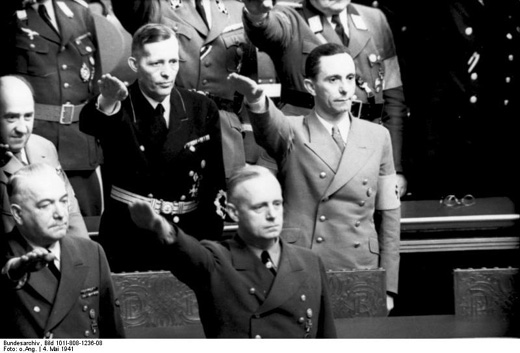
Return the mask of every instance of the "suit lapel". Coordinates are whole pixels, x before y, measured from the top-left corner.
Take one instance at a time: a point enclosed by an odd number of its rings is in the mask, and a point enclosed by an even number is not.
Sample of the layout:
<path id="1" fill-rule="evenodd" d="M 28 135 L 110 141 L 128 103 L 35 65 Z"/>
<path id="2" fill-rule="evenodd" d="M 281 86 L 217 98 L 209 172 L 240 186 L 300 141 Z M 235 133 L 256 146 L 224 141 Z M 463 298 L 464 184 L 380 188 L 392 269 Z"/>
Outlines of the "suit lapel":
<path id="1" fill-rule="evenodd" d="M 269 311 L 279 306 L 290 298 L 294 296 L 294 294 L 306 280 L 308 276 L 304 270 L 304 265 L 291 247 L 286 246 L 286 245 L 282 243 L 282 250 L 281 259 L 277 274 L 266 299 L 258 310 L 260 313 Z"/>
<path id="2" fill-rule="evenodd" d="M 46 331 L 51 329 L 56 326 L 71 309 L 78 300 L 78 297 L 90 268 L 84 264 L 83 258 L 81 252 L 77 249 L 69 238 L 66 237 L 61 240 L 61 278 L 51 315 L 46 326 Z"/>
<path id="3" fill-rule="evenodd" d="M 26 8 L 28 27 L 32 30 L 38 33 L 40 36 L 45 38 L 56 43 L 60 43 L 61 39 L 58 33 L 47 24 L 40 16 L 37 11 L 31 7 Z"/>
<path id="4" fill-rule="evenodd" d="M 309 141 L 304 144 L 310 149 L 334 172 L 336 172 L 341 156 L 341 153 L 335 144 L 331 135 L 318 119 L 314 110 L 310 114 L 306 116 L 304 124 L 307 125 L 309 136 Z"/>
<path id="5" fill-rule="evenodd" d="M 359 119 L 351 119 L 351 125 L 347 141 L 346 147 L 344 151 L 336 174 L 328 188 L 325 196 L 329 196 L 349 182 L 352 178 L 368 161 L 373 151 L 368 139 L 361 132 L 359 128 Z"/>
<path id="6" fill-rule="evenodd" d="M 350 39 L 348 49 L 349 47 L 350 55 L 354 58 L 356 58 L 367 44 L 371 37 L 369 30 L 358 29 L 355 25 L 354 21 L 352 17 L 355 16 L 359 16 L 359 14 L 353 6 L 349 4 L 347 7 L 348 16 L 349 36 Z"/>

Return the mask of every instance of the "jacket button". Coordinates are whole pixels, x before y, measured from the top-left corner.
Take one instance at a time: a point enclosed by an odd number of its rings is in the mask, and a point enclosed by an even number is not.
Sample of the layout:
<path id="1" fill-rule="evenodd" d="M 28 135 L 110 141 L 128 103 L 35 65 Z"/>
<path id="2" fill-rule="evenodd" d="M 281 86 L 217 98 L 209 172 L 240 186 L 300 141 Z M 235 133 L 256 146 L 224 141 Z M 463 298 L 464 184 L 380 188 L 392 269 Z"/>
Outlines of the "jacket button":
<path id="1" fill-rule="evenodd" d="M 52 333 L 50 332 L 46 332 L 45 334 L 45 338 L 50 338 L 52 335 Z"/>
<path id="2" fill-rule="evenodd" d="M 355 242 L 354 245 L 355 248 L 359 248 L 361 244 L 359 243 L 361 242 Z"/>
<path id="3" fill-rule="evenodd" d="M 84 332 L 84 336 L 87 337 L 91 336 L 90 335 L 90 331 L 88 330 L 87 330 Z"/>
<path id="4" fill-rule="evenodd" d="M 327 217 L 326 219 L 326 216 L 323 215 L 319 217 L 319 220 L 322 222 L 326 221 Z"/>
<path id="5" fill-rule="evenodd" d="M 70 86 L 70 84 L 68 83 L 64 83 L 63 86 L 65 88 L 69 88 Z"/>
<path id="6" fill-rule="evenodd" d="M 475 96 L 471 96 L 470 99 L 470 103 L 476 103 L 477 101 L 477 97 Z"/>
<path id="7" fill-rule="evenodd" d="M 82 309 L 84 313 L 85 312 L 88 310 L 88 306 L 86 305 L 84 305 Z"/>
<path id="8" fill-rule="evenodd" d="M 324 178 L 328 175 L 324 172 L 321 172 L 319 175 L 319 177 L 323 179 Z"/>
<path id="9" fill-rule="evenodd" d="M 355 227 L 359 227 L 361 223 L 362 222 L 358 220 L 358 221 L 355 222 Z"/>
<path id="10" fill-rule="evenodd" d="M 28 46 L 30 46 L 30 48 L 34 49 L 35 47 L 36 46 L 32 43 Z"/>
<path id="11" fill-rule="evenodd" d="M 249 293 L 253 295 L 254 294 L 256 293 L 256 289 L 253 287 L 249 289 Z"/>
<path id="12" fill-rule="evenodd" d="M 373 191 L 373 189 L 372 188 L 368 188 L 367 191 L 367 196 L 370 197 L 372 195 Z"/>
<path id="13" fill-rule="evenodd" d="M 259 320 L 260 316 L 259 314 L 255 314 L 254 316 L 257 320 L 258 318 Z"/>
<path id="14" fill-rule="evenodd" d="M 208 81 L 207 79 L 203 79 L 202 82 L 203 85 L 205 85 L 209 82 Z"/>
<path id="15" fill-rule="evenodd" d="M 39 306 L 36 306 L 33 308 L 34 312 L 39 313 L 41 309 L 40 308 Z"/>
<path id="16" fill-rule="evenodd" d="M 366 177 L 362 182 L 363 185 L 367 185 L 368 184 L 368 180 Z"/>
<path id="17" fill-rule="evenodd" d="M 256 339 L 260 339 L 263 338 L 259 335 L 256 335 L 255 337 Z"/>
<path id="18" fill-rule="evenodd" d="M 303 294 L 301 296 L 301 301 L 305 302 L 306 300 L 306 296 L 307 295 Z"/>
<path id="19" fill-rule="evenodd" d="M 360 205 L 361 207 L 365 205 L 366 201 L 365 200 L 361 200 L 359 203 L 359 207 Z"/>
<path id="20" fill-rule="evenodd" d="M 173 222 L 176 223 L 178 223 L 180 220 L 178 216 L 174 216 L 173 218 Z"/>
<path id="21" fill-rule="evenodd" d="M 61 66 L 62 70 L 67 70 L 68 66 L 65 64 L 64 64 Z"/>
<path id="22" fill-rule="evenodd" d="M 316 242 L 318 243 L 322 243 L 324 240 L 324 238 L 320 236 L 318 238 L 317 236 Z"/>
<path id="23" fill-rule="evenodd" d="M 301 325 L 302 322 L 303 324 L 305 320 L 304 317 L 300 317 L 298 320 L 298 321 Z"/>
<path id="24" fill-rule="evenodd" d="M 207 67 L 211 66 L 211 62 L 207 61 L 204 63 L 205 68 L 206 67 Z"/>

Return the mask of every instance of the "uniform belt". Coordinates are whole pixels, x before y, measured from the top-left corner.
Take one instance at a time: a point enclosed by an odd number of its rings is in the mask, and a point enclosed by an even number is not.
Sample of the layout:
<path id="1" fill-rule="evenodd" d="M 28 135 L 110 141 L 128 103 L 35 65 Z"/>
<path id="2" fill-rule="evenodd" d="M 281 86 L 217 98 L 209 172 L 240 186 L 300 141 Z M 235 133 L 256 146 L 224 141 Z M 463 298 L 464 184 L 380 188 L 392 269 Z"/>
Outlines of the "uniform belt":
<path id="1" fill-rule="evenodd" d="M 198 203 L 197 201 L 187 201 L 171 202 L 142 196 L 128 191 L 115 186 L 112 186 L 110 197 L 113 199 L 129 205 L 138 200 L 149 203 L 157 214 L 172 215 L 185 214 L 193 211 L 197 209 Z"/>
<path id="2" fill-rule="evenodd" d="M 384 104 L 375 104 L 365 103 L 356 100 L 352 102 L 351 112 L 353 117 L 371 121 L 379 122 L 382 117 Z M 314 100 L 311 94 L 294 90 L 286 89 L 282 89 L 281 102 L 304 108 L 311 109 L 314 107 Z"/>
<path id="3" fill-rule="evenodd" d="M 68 125 L 73 123 L 79 121 L 79 116 L 81 111 L 85 104 L 77 105 L 70 104 L 56 105 L 38 104 L 38 102 L 35 106 L 35 120 L 42 120 L 46 121 L 57 122 L 64 125 Z"/>

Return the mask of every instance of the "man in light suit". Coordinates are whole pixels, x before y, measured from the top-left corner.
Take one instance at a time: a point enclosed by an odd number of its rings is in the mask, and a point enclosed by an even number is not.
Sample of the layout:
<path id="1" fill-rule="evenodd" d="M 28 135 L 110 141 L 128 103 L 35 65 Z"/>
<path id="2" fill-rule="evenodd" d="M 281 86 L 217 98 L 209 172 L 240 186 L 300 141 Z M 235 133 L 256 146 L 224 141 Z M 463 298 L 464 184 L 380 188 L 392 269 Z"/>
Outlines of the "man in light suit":
<path id="1" fill-rule="evenodd" d="M 113 272 L 157 270 L 163 269 L 155 245 L 132 221 L 128 211 L 128 205 L 137 199 L 144 200 L 154 205 L 156 211 L 192 235 L 200 238 L 211 235 L 218 235 L 223 228 L 225 180 L 218 109 L 213 101 L 201 94 L 174 86 L 179 68 L 179 45 L 174 32 L 169 27 L 159 24 L 146 24 L 133 35 L 132 54 L 128 61 L 131 68 L 136 74 L 137 80 L 129 88 L 117 78 L 109 74 L 103 75 L 99 82 L 101 94 L 86 105 L 80 116 L 80 129 L 100 140 L 104 150 L 106 174 L 112 186 L 110 196 L 100 222 L 99 239 L 107 254 Z"/>
<path id="2" fill-rule="evenodd" d="M 66 176 L 61 167 L 56 149 L 52 143 L 40 136 L 32 134 L 34 119 L 34 101 L 31 86 L 25 79 L 15 76 L 2 76 L 0 80 L 0 209 L 1 213 L 0 222 L 0 234 L 5 234 L 12 231 L 15 223 L 11 213 L 9 199 L 7 193 L 7 186 L 8 178 L 26 164 L 38 163 L 40 162 L 48 164 L 60 171 L 60 175 L 66 183 L 69 196 L 69 208 L 70 218 L 68 234 L 84 237 L 88 237 L 87 230 L 79 209 L 78 203 L 73 190 Z"/>
<path id="3" fill-rule="evenodd" d="M 278 5 L 273 8 L 271 1 L 255 0 L 244 0 L 245 8 L 243 20 L 247 35 L 258 48 L 268 53 L 275 65 L 282 84 L 281 102 L 283 113 L 290 115 L 307 115 L 314 104 L 312 96 L 306 91 L 304 80 L 304 67 L 307 56 L 316 46 L 326 43 L 338 43 L 346 46 L 356 65 L 356 79 L 355 96 L 352 100 L 352 113 L 356 117 L 383 125 L 390 131 L 394 160 L 401 196 L 406 192 L 407 183 L 404 173 L 402 162 L 403 133 L 407 114 L 398 59 L 392 33 L 385 16 L 379 9 L 356 4 L 352 4 L 350 0 L 303 0 L 293 1 L 291 6 Z"/>
<path id="4" fill-rule="evenodd" d="M 315 107 L 308 116 L 286 117 L 268 100 L 254 82 L 242 76 L 231 74 L 230 79 L 248 101 L 256 139 L 278 163 L 281 181 L 284 192 L 285 222 L 284 227 L 293 230 L 285 234 L 285 240 L 311 249 L 322 257 L 328 270 L 377 268 L 382 266 L 386 271 L 387 306 L 390 311 L 393 307 L 393 295 L 397 294 L 399 261 L 400 223 L 400 203 L 389 132 L 384 127 L 351 117 L 349 110 L 355 87 L 355 65 L 346 48 L 339 44 L 328 43 L 317 47 L 307 57 L 305 87 L 314 98 Z M 381 217 L 376 223 L 375 216 Z"/>
<path id="5" fill-rule="evenodd" d="M 169 267 L 173 274 L 192 288 L 197 296 L 199 311 L 205 333 L 208 338 L 335 338 L 336 334 L 327 288 L 327 279 L 321 259 L 307 249 L 289 244 L 280 239 L 283 221 L 283 202 L 280 184 L 268 169 L 260 166 L 247 166 L 233 173 L 228 182 L 229 201 L 227 210 L 239 226 L 234 239 L 218 242 L 204 240 L 200 242 L 155 214 L 148 203 L 137 201 L 130 207 L 132 216 L 138 225 L 155 233 L 164 246 Z"/>
<path id="6" fill-rule="evenodd" d="M 118 304 L 116 300 L 109 267 L 101 246 L 93 240 L 67 235 L 68 221 L 68 193 L 62 178 L 53 167 L 43 163 L 35 163 L 22 168 L 10 178 L 8 186 L 12 212 L 16 223 L 15 229 L 0 240 L 1 264 L 0 290 L 2 294 L 1 308 L 2 316 L 0 334 L 6 338 L 108 338 L 123 337 L 124 333 Z"/>

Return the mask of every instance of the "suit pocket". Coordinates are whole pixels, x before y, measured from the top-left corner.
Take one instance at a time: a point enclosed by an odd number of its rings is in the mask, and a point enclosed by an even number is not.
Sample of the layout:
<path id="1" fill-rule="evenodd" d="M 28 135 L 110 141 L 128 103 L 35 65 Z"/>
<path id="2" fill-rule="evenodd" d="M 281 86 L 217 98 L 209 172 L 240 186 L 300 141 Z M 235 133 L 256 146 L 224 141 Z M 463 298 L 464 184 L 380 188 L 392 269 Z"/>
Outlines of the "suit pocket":
<path id="1" fill-rule="evenodd" d="M 301 232 L 300 228 L 283 228 L 282 231 L 281 238 L 288 243 L 297 243 L 301 236 Z"/>
<path id="2" fill-rule="evenodd" d="M 379 245 L 378 238 L 376 237 L 370 237 L 369 242 L 369 251 L 374 254 L 379 254 Z"/>

